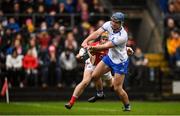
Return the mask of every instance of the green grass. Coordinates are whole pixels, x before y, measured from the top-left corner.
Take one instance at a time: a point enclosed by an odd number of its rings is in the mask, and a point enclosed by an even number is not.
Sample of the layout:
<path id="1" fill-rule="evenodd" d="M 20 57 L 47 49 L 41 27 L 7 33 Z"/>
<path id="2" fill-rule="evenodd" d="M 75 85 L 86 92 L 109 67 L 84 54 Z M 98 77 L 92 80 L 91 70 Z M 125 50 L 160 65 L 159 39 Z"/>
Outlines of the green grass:
<path id="1" fill-rule="evenodd" d="M 0 115 L 6 115 L 4 114 L 13 115 L 11 114 L 19 115 L 17 114 L 38 115 L 42 114 L 52 115 L 56 114 L 57 115 L 135 115 L 133 114 L 140 115 L 175 115 L 180 114 L 180 102 L 131 102 L 132 107 L 132 111 L 130 112 L 123 112 L 122 110 L 122 106 L 121 102 L 113 101 L 115 102 L 104 102 L 106 101 L 102 102 L 91 103 L 83 102 L 77 102 L 71 110 L 67 110 L 64 106 L 65 102 L 12 102 L 9 104 L 4 103 L 0 103 Z"/>

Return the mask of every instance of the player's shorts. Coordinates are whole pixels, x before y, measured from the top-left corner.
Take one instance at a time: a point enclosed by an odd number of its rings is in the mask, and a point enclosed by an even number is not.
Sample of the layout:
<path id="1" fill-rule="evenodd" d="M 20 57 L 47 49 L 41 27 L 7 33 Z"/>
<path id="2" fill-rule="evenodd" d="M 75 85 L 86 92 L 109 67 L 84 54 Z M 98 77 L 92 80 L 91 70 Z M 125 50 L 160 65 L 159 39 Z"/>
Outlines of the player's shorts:
<path id="1" fill-rule="evenodd" d="M 86 60 L 85 63 L 85 67 L 84 71 L 93 71 L 94 70 L 96 66 L 94 65 L 90 62 L 90 58 Z M 109 72 L 105 73 L 102 77 L 106 80 L 110 80 L 112 77 L 110 70 Z"/>
<path id="2" fill-rule="evenodd" d="M 110 80 L 112 77 L 112 75 L 110 71 L 106 73 L 101 77 L 105 79 L 103 80 Z"/>
<path id="3" fill-rule="evenodd" d="M 88 58 L 85 62 L 85 69 L 83 70 L 88 71 L 93 71 L 95 69 L 95 65 L 94 65 L 90 62 L 90 58 Z"/>
<path id="4" fill-rule="evenodd" d="M 127 60 L 124 62 L 117 64 L 113 63 L 111 59 L 110 59 L 108 55 L 107 55 L 103 57 L 102 61 L 110 68 L 111 68 L 113 75 L 114 73 L 123 74 L 127 74 L 128 70 L 128 68 L 129 60 Z"/>

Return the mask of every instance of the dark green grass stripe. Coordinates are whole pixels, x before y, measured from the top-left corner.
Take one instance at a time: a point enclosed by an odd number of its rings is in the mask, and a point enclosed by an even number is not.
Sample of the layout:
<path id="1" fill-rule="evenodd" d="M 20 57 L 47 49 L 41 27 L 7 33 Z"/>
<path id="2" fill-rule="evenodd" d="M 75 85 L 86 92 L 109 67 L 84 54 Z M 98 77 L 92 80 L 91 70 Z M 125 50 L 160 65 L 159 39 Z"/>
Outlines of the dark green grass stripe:
<path id="1" fill-rule="evenodd" d="M 122 110 L 122 106 L 121 102 L 107 102 L 103 101 L 105 102 L 90 103 L 84 102 L 77 102 L 74 107 L 70 110 L 65 109 L 64 106 L 65 102 L 18 102 L 14 102 L 9 104 L 1 103 L 0 104 L 0 115 L 7 114 L 11 115 L 13 114 L 18 115 L 16 114 L 38 115 L 42 114 L 53 115 L 176 115 L 180 114 L 180 102 L 131 102 L 132 107 L 132 111 L 130 112 L 123 112 Z"/>

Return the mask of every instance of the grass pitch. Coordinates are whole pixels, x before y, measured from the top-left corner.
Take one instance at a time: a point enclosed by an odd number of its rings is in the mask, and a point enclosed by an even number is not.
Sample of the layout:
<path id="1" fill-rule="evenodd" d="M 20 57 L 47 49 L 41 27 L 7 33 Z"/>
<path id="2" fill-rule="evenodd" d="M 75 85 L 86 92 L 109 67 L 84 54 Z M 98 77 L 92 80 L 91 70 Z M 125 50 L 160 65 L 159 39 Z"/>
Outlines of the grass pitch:
<path id="1" fill-rule="evenodd" d="M 0 102 L 0 115 L 16 115 L 20 114 L 25 115 L 72 115 L 176 115 L 180 114 L 180 102 L 135 102 L 131 102 L 132 110 L 131 112 L 123 112 L 122 110 L 122 106 L 121 102 L 116 101 L 110 102 L 105 101 L 101 102 L 92 103 L 84 102 L 77 102 L 71 110 L 67 110 L 64 106 L 65 102 L 12 102 L 9 104 L 4 103 Z"/>

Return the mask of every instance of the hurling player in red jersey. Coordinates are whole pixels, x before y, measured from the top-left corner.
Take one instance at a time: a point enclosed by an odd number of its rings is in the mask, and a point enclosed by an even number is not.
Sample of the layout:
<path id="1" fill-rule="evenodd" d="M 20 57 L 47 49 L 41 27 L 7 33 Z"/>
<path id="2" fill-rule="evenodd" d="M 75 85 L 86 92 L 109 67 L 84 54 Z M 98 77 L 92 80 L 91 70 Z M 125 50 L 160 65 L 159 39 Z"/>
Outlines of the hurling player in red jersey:
<path id="1" fill-rule="evenodd" d="M 82 81 L 77 85 L 70 100 L 66 105 L 65 103 L 65 107 L 68 109 L 72 109 L 71 108 L 74 104 L 76 100 L 82 93 L 88 84 L 90 83 L 91 79 L 91 75 L 93 71 L 94 70 L 96 65 L 100 62 L 103 57 L 103 56 L 107 54 L 107 50 L 105 50 L 103 51 L 93 52 L 89 53 L 88 51 L 90 59 L 89 57 L 85 62 L 85 65 L 83 77 Z M 98 94 L 101 98 L 104 97 L 103 91 L 103 86 L 101 78 L 95 83 L 97 91 L 97 96 Z M 100 41 L 93 43 L 89 44 L 92 46 L 96 46 L 102 44 L 104 44 L 108 39 L 108 35 L 106 32 L 101 35 Z M 111 76 L 111 72 L 109 72 L 103 75 L 105 76 L 102 76 L 108 80 L 111 80 L 112 74 Z M 81 49 L 79 53 L 77 56 L 77 58 L 80 58 L 81 56 Z M 103 96 L 101 96 L 102 94 Z"/>

